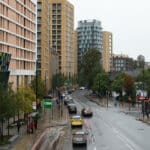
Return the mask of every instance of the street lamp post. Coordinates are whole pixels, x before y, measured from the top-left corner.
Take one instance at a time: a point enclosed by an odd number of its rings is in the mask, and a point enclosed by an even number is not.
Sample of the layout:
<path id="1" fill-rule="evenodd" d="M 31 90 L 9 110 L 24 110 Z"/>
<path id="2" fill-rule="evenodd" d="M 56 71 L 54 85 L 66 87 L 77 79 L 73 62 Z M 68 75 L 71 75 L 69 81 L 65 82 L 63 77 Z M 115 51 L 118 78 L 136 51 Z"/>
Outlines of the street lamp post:
<path id="1" fill-rule="evenodd" d="M 145 96 L 144 91 L 144 87 L 145 89 L 144 84 L 144 63 L 143 61 L 142 68 L 143 66 L 142 71 L 142 79 L 143 77 L 142 81 L 143 85 L 142 83 L 142 88 L 143 98 Z M 142 106 L 142 108 L 143 118 L 144 120 L 145 112 L 145 100 L 142 100 L 142 104 L 141 102 Z"/>
<path id="2" fill-rule="evenodd" d="M 142 88 L 143 92 L 143 97 L 144 95 L 144 88 L 145 90 L 144 83 L 144 65 L 143 67 L 142 74 L 143 82 L 142 80 L 143 84 Z"/>
<path id="3" fill-rule="evenodd" d="M 37 103 L 38 91 L 38 76 L 37 63 L 38 63 L 36 59 L 36 77 L 35 81 L 36 79 L 35 83 L 36 87 L 35 86 L 36 92 L 36 109 L 37 111 L 38 104 Z"/>
<path id="4" fill-rule="evenodd" d="M 108 107 L 108 99 L 109 93 L 110 92 L 106 91 L 106 95 L 107 101 L 107 109 Z"/>

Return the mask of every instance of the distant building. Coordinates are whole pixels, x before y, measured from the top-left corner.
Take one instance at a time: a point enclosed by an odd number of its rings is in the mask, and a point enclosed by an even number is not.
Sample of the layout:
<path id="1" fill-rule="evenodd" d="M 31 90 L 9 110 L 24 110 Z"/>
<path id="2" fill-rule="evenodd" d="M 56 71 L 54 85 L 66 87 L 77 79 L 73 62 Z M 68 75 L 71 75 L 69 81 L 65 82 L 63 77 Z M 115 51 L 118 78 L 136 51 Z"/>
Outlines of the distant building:
<path id="1" fill-rule="evenodd" d="M 59 56 L 59 68 L 60 72 L 66 76 L 72 76 L 74 75 L 74 71 L 73 69 L 75 57 L 74 54 L 74 43 L 73 45 L 74 37 L 74 7 L 71 3 L 66 0 L 49 0 L 49 4 L 50 12 L 49 10 L 50 19 L 49 23 L 50 41 L 50 46 L 58 52 Z"/>
<path id="2" fill-rule="evenodd" d="M 83 20 L 78 22 L 77 32 L 78 36 L 78 63 L 80 63 L 85 52 L 90 49 L 96 49 L 100 51 L 101 53 L 102 51 L 102 31 L 101 22 L 97 20 Z"/>
<path id="3" fill-rule="evenodd" d="M 31 0 L 1 0 L 0 3 L 0 51 L 11 54 L 10 69 L 10 75 L 9 82 L 13 82 L 13 89 L 17 89 L 20 85 L 28 85 L 31 81 L 34 76 L 35 76 L 36 60 L 36 8 L 36 4 Z"/>
<path id="4" fill-rule="evenodd" d="M 145 64 L 145 57 L 143 55 L 139 55 L 137 58 L 137 67 L 140 68 L 144 68 Z"/>
<path id="5" fill-rule="evenodd" d="M 121 71 L 125 72 L 126 71 L 130 71 L 134 70 L 133 59 L 134 58 L 129 58 L 128 55 L 124 55 L 120 54 L 122 55 L 113 55 L 113 68 L 114 70 L 112 71 L 120 72 Z"/>
<path id="6" fill-rule="evenodd" d="M 50 85 L 49 89 L 53 88 L 52 87 L 52 81 L 53 75 L 56 75 L 60 73 L 59 70 L 59 53 L 58 55 L 57 51 L 51 51 L 50 56 L 50 62 L 49 66 L 50 70 L 49 74 L 50 80 Z"/>
<path id="7" fill-rule="evenodd" d="M 40 76 L 43 81 L 44 81 L 46 89 L 48 90 L 50 89 L 51 75 L 52 74 L 50 70 L 51 70 L 50 65 L 50 51 L 51 51 L 49 43 L 49 35 L 50 37 L 49 28 L 49 0 L 38 0 L 37 3 L 37 75 Z"/>
<path id="8" fill-rule="evenodd" d="M 106 72 L 110 72 L 113 71 L 113 56 L 112 58 L 113 50 L 113 41 L 112 34 L 111 32 L 103 31 L 102 34 L 103 32 L 102 36 L 103 34 L 102 38 L 103 36 L 102 40 L 103 38 L 102 43 L 102 49 L 103 47 L 102 54 L 102 64 L 103 68 Z"/>
<path id="9" fill-rule="evenodd" d="M 137 55 L 137 61 L 145 61 L 145 57 L 143 55 L 139 55 L 138 57 Z"/>
<path id="10" fill-rule="evenodd" d="M 73 74 L 76 75 L 77 75 L 77 71 L 78 69 L 77 68 L 78 64 L 78 60 L 77 56 L 78 58 L 77 54 L 78 56 L 77 52 L 78 54 L 77 40 L 77 33 L 75 30 L 73 36 L 74 34 L 74 40 L 73 45 L 74 43 L 73 53 L 74 57 L 72 58 L 74 59 L 73 62 L 74 60 L 73 65 Z"/>
<path id="11" fill-rule="evenodd" d="M 75 59 L 76 55 L 74 53 L 74 6 L 66 0 L 38 0 L 37 5 L 37 62 L 38 60 L 37 65 L 38 73 L 45 82 L 46 84 L 47 89 L 51 88 L 51 82 L 52 76 L 56 73 L 61 73 L 69 77 L 69 76 L 73 76 L 75 72 L 74 69 L 75 63 L 76 65 Z M 56 59 L 58 62 L 58 67 L 57 64 Z"/>

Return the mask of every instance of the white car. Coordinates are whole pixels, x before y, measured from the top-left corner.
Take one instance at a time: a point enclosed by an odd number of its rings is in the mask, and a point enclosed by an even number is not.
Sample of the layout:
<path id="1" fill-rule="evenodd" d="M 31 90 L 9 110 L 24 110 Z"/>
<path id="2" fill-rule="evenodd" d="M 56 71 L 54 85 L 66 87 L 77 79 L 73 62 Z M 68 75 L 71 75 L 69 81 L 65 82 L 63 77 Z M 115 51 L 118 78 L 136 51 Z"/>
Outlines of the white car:
<path id="1" fill-rule="evenodd" d="M 82 86 L 81 88 L 80 86 L 80 90 L 84 90 L 86 88 Z"/>
<path id="2" fill-rule="evenodd" d="M 83 131 L 79 131 L 75 132 L 72 136 L 72 142 L 73 146 L 78 145 L 83 145 L 87 146 L 87 133 Z"/>

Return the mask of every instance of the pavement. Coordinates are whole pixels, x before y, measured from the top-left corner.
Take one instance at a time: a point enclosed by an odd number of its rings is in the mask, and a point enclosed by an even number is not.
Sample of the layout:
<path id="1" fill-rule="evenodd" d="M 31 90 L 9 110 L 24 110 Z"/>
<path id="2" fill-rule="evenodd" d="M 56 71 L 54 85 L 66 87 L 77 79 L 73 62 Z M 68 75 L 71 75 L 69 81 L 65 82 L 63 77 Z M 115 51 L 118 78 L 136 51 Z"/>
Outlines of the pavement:
<path id="1" fill-rule="evenodd" d="M 8 149 L 11 150 L 29 150 L 36 145 L 44 132 L 45 131 L 48 129 L 48 134 L 53 136 L 49 142 L 50 145 L 50 143 L 54 144 L 55 141 L 56 143 L 56 138 L 54 137 L 55 135 L 58 137 L 62 135 L 60 135 L 54 134 L 59 132 L 57 131 L 63 127 L 67 126 L 68 120 L 68 113 L 66 107 L 63 105 L 59 107 L 59 106 L 55 101 L 53 109 L 49 110 L 42 110 L 41 115 L 41 116 L 38 121 L 37 128 L 34 132 L 33 134 L 27 134 L 26 129 L 27 128 L 25 124 L 21 126 L 19 134 L 17 133 L 17 129 L 18 128 L 14 127 L 11 129 L 10 130 L 10 134 L 13 135 L 18 136 L 17 140 L 13 142 L 9 145 L 6 145 L 2 147 L 0 147 L 0 150 Z M 59 129 L 57 128 L 60 127 Z M 5 132 L 7 132 L 6 130 Z M 34 148 L 33 150 L 35 150 Z"/>

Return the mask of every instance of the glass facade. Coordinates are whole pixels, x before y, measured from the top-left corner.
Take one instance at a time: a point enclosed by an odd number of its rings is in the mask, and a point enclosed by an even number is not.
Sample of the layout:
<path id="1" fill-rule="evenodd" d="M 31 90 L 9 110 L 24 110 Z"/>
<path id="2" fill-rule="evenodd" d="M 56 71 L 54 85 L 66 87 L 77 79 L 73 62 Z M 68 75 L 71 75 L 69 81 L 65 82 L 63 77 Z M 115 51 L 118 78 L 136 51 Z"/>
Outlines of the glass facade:
<path id="1" fill-rule="evenodd" d="M 101 53 L 102 49 L 102 31 L 101 22 L 96 20 L 85 20 L 83 21 L 79 21 L 78 24 L 77 32 L 78 34 L 78 60 L 81 61 L 81 57 L 83 56 L 84 52 L 85 52 L 90 49 L 96 49 L 100 51 Z"/>
<path id="2" fill-rule="evenodd" d="M 4 53 L 0 51 L 0 83 L 8 84 L 7 83 L 9 78 L 9 74 L 11 72 L 7 69 L 9 69 L 10 60 L 11 58 L 11 54 L 5 53 Z"/>

